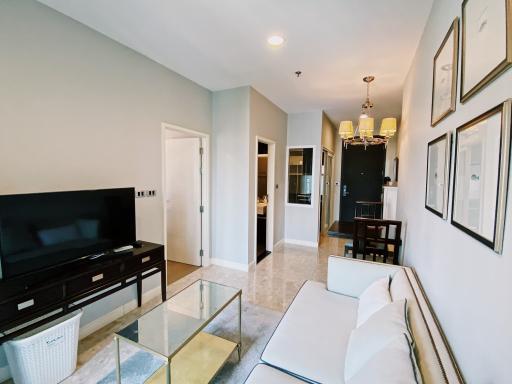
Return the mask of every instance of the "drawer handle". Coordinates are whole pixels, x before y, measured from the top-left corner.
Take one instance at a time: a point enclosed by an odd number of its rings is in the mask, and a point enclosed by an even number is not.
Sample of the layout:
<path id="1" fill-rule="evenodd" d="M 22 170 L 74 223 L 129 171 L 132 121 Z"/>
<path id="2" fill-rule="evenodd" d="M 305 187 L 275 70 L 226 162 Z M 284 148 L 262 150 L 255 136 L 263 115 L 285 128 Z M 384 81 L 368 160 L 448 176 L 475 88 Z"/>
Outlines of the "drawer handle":
<path id="1" fill-rule="evenodd" d="M 33 306 L 35 303 L 33 299 L 31 299 L 24 302 L 18 304 L 17 306 L 18 310 L 22 310 L 27 308 Z"/>
<path id="2" fill-rule="evenodd" d="M 145 263 L 149 261 L 150 261 L 151 257 L 150 256 L 146 256 L 148 257 L 145 257 L 141 259 L 141 263 Z"/>
<path id="3" fill-rule="evenodd" d="M 92 277 L 92 282 L 96 282 L 103 279 L 104 277 L 104 276 L 101 272 L 101 274 L 96 275 Z"/>

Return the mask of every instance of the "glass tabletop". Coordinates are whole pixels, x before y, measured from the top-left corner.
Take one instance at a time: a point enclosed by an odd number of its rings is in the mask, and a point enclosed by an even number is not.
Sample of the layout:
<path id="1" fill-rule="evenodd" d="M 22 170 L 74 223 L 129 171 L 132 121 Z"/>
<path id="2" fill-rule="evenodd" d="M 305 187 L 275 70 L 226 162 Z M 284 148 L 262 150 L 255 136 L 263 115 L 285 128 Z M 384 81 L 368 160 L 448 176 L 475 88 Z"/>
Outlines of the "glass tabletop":
<path id="1" fill-rule="evenodd" d="M 237 297 L 241 294 L 242 290 L 203 280 L 198 280 L 169 299 L 148 312 L 132 323 L 116 333 L 126 340 L 141 346 L 166 358 L 171 358 L 193 337 L 201 330 L 219 313 Z"/>

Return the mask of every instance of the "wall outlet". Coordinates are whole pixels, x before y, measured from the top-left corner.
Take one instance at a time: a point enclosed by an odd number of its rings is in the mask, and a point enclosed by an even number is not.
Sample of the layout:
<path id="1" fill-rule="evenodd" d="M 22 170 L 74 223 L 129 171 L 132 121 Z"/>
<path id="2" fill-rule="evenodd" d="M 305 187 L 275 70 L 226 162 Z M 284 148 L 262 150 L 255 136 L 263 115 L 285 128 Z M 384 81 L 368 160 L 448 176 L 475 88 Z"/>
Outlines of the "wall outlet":
<path id="1" fill-rule="evenodd" d="M 141 191 L 136 191 L 135 196 L 136 198 L 151 197 L 155 197 L 156 195 L 156 190 L 139 190 Z"/>

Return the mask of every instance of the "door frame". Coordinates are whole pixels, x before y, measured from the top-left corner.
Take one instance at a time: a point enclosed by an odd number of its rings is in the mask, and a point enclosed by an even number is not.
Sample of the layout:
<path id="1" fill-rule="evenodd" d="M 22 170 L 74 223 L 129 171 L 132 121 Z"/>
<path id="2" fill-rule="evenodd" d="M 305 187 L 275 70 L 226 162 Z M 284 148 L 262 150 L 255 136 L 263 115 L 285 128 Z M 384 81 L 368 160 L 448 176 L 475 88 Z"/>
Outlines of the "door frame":
<path id="1" fill-rule="evenodd" d="M 258 143 L 261 142 L 268 145 L 267 178 L 267 197 L 268 195 L 267 212 L 266 239 L 266 250 L 273 253 L 274 249 L 274 228 L 275 222 L 274 218 L 275 204 L 275 181 L 276 161 L 275 157 L 276 151 L 276 142 L 270 139 L 260 136 L 255 136 L 255 151 L 254 162 L 255 166 L 254 170 L 254 185 L 252 203 L 253 201 L 254 223 L 253 240 L 254 246 L 252 251 L 253 253 L 253 263 L 257 264 L 257 213 L 258 181 Z"/>
<path id="2" fill-rule="evenodd" d="M 316 195 L 320 193 L 320 182 L 318 188 L 315 188 L 316 177 L 320 177 L 316 174 L 322 170 L 320 169 L 316 169 L 318 160 L 321 167 L 321 153 L 319 160 L 317 158 L 316 145 L 295 145 L 291 146 L 286 146 L 286 160 L 285 162 L 286 166 L 285 175 L 286 179 L 285 186 L 285 206 L 298 207 L 308 209 L 317 209 L 315 205 L 317 197 Z M 312 158 L 312 189 L 311 204 L 305 204 L 289 203 L 288 199 L 289 187 L 289 157 L 290 149 L 313 149 Z"/>
<path id="3" fill-rule="evenodd" d="M 334 171 L 335 157 L 335 153 L 325 147 L 322 147 L 322 152 L 321 157 L 325 151 L 326 155 L 326 158 L 330 158 L 331 162 L 329 182 L 329 195 L 330 219 L 327 225 L 327 229 L 324 231 L 322 219 L 323 221 L 325 218 L 325 202 L 323 199 L 324 195 L 321 193 L 319 193 L 319 203 L 321 200 L 322 204 L 318 203 L 321 207 L 319 217 L 320 215 L 319 233 L 323 234 L 327 233 L 329 228 L 333 221 L 333 206 L 334 200 L 333 191 Z M 321 180 L 320 187 L 320 192 L 323 190 L 325 193 L 325 171 L 323 176 L 322 173 L 322 168 L 320 170 L 320 176 Z M 320 158 L 320 166 L 322 167 L 322 157 Z M 322 180 L 323 182 L 324 185 L 322 185 Z"/>
<path id="4" fill-rule="evenodd" d="M 210 199 L 211 184 L 210 171 L 210 135 L 199 131 L 193 130 L 169 123 L 161 122 L 161 172 L 162 193 L 163 219 L 163 241 L 165 249 L 164 254 L 167 261 L 167 223 L 166 180 L 166 151 L 165 144 L 167 131 L 178 131 L 201 139 L 203 144 L 202 175 L 202 199 L 204 210 L 202 224 L 202 246 L 203 250 L 202 267 L 210 266 L 211 262 L 211 257 L 210 253 L 211 245 L 211 239 L 210 230 L 211 226 Z"/>

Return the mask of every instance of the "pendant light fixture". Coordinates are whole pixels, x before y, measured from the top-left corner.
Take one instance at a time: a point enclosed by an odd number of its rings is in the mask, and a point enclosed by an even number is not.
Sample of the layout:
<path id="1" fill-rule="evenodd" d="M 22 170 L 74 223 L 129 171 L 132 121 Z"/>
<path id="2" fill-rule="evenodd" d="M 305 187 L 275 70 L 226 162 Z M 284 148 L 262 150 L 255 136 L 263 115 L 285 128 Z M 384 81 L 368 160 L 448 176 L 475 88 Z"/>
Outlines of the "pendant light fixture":
<path id="1" fill-rule="evenodd" d="M 367 89 L 367 94 L 365 102 L 363 103 L 361 112 L 356 129 L 354 130 L 353 122 L 350 120 L 341 121 L 339 128 L 339 134 L 345 146 L 352 145 L 364 145 L 365 149 L 369 145 L 387 144 L 388 140 L 397 132 L 397 122 L 396 118 L 390 117 L 382 119 L 379 135 L 374 135 L 374 129 L 375 122 L 373 117 L 371 117 L 371 109 L 373 108 L 373 104 L 370 99 L 370 83 L 375 80 L 375 76 L 367 76 L 362 79 L 366 83 Z"/>

